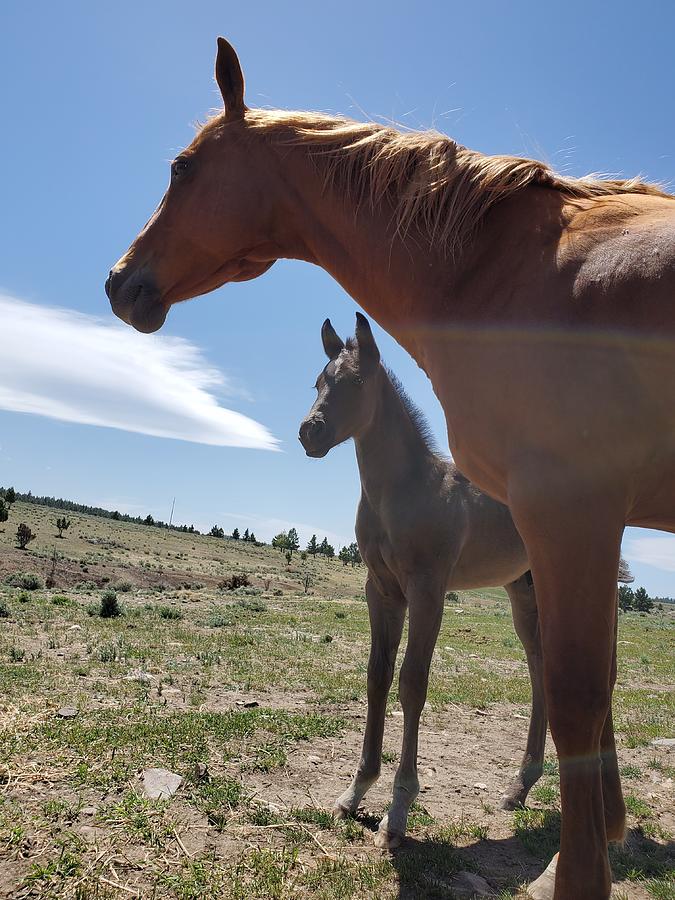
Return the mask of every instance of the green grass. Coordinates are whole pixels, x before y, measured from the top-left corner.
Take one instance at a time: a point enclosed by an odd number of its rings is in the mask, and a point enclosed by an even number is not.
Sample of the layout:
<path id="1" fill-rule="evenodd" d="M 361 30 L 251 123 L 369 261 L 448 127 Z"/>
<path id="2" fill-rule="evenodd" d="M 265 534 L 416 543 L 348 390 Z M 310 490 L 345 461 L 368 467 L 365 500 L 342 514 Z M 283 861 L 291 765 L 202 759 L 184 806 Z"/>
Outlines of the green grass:
<path id="1" fill-rule="evenodd" d="M 559 827 L 558 765 L 553 755 L 544 760 L 544 777 L 531 792 L 532 807 L 510 815 L 496 809 L 496 797 L 465 790 L 454 769 L 456 748 L 432 762 L 460 790 L 456 800 L 439 813 L 440 776 L 409 813 L 409 841 L 389 857 L 372 848 L 372 836 L 387 799 L 366 799 L 366 816 L 335 823 L 330 812 L 337 766 L 343 774 L 356 763 L 364 710 L 370 622 L 363 596 L 364 571 L 321 560 L 286 560 L 269 549 L 72 515 L 73 525 L 60 542 L 63 568 L 52 591 L 43 587 L 51 556 L 53 512 L 25 506 L 20 515 L 39 537 L 20 558 L 23 571 L 0 584 L 0 605 L 9 611 L 0 629 L 0 692 L 4 701 L 0 740 L 0 854 L 17 867 L 24 894 L 52 900 L 111 900 L 124 894 L 101 879 L 117 882 L 100 851 L 109 846 L 119 878 L 140 896 L 164 900 L 268 898 L 393 900 L 400 897 L 449 898 L 452 873 L 479 866 L 495 840 L 517 868 L 532 855 L 545 864 L 557 848 Z M 636 882 L 655 900 L 672 900 L 673 888 L 662 809 L 663 782 L 675 774 L 666 754 L 648 746 L 653 737 L 669 736 L 675 712 L 672 687 L 673 614 L 670 610 L 647 617 L 620 616 L 619 679 L 614 710 L 631 834 L 625 849 L 612 849 L 612 864 L 626 892 Z M 463 595 L 446 610 L 434 657 L 420 743 L 423 760 L 430 730 L 464 728 L 462 767 L 474 765 L 472 746 L 488 747 L 506 786 L 508 775 L 498 727 L 525 732 L 527 722 L 512 719 L 529 711 L 529 682 L 524 654 L 514 632 L 504 592 L 498 589 Z M 164 766 L 184 777 L 176 796 L 159 802 L 144 799 L 136 773 L 148 766 Z M 400 720 L 388 716 L 383 761 L 392 769 L 398 760 Z M 101 593 L 124 595 L 124 617 L 99 617 Z M 249 573 L 250 587 L 224 592 L 217 585 L 233 574 Z M 65 704 L 79 709 L 76 719 L 60 720 L 55 712 Z M 517 889 L 507 872 L 498 884 L 507 897 Z M 13 553 L 7 534 L 0 532 L 0 553 Z M 321 764 L 302 767 L 307 755 L 318 753 Z M 397 712 L 396 678 L 387 709 Z M 312 577 L 312 594 L 304 595 L 304 575 Z"/>

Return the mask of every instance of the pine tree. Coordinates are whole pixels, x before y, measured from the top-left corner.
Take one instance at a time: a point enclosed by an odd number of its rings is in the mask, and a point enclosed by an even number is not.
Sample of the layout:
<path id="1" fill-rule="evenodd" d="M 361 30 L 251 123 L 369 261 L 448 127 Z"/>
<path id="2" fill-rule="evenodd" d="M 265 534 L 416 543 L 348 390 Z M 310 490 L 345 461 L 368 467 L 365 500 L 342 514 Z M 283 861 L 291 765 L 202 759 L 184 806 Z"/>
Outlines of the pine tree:
<path id="1" fill-rule="evenodd" d="M 63 531 L 68 530 L 71 524 L 70 520 L 64 516 L 62 517 L 57 517 L 56 522 L 56 526 L 58 530 L 58 537 L 61 538 L 63 537 Z"/>
<path id="2" fill-rule="evenodd" d="M 28 525 L 24 523 L 20 523 L 17 530 L 16 539 L 20 549 L 25 550 L 28 543 L 35 539 L 36 535 L 33 533 Z"/>
<path id="3" fill-rule="evenodd" d="M 345 567 L 350 561 L 350 554 L 349 549 L 344 545 L 339 552 L 338 557 Z"/>
<path id="4" fill-rule="evenodd" d="M 239 531 L 237 527 L 235 527 L 232 533 L 232 537 L 235 541 L 240 539 L 240 535 Z"/>
<path id="5" fill-rule="evenodd" d="M 291 553 L 291 554 L 299 549 L 299 539 L 297 531 L 294 527 L 289 529 L 287 537 L 287 548 Z"/>
<path id="6" fill-rule="evenodd" d="M 250 539 L 249 530 L 250 529 L 246 528 L 244 533 L 243 538 L 244 541 L 249 541 Z"/>
<path id="7" fill-rule="evenodd" d="M 319 549 L 315 533 L 313 534 L 310 540 L 307 545 L 306 549 L 307 553 L 311 554 L 315 558 L 317 553 Z"/>
<path id="8" fill-rule="evenodd" d="M 255 544 L 257 541 L 254 533 L 252 531 L 250 532 L 249 541 Z"/>
<path id="9" fill-rule="evenodd" d="M 0 523 L 7 522 L 9 515 L 9 508 L 3 499 L 0 499 Z"/>
<path id="10" fill-rule="evenodd" d="M 618 598 L 619 608 L 623 611 L 628 611 L 634 608 L 634 603 L 635 597 L 633 589 L 625 584 L 619 585 L 618 594 Z"/>
<path id="11" fill-rule="evenodd" d="M 9 487 L 5 492 L 4 500 L 10 509 L 12 505 L 16 502 L 16 493 L 14 487 Z"/>
<path id="12" fill-rule="evenodd" d="M 358 564 L 361 564 L 362 560 L 358 545 L 356 542 L 352 542 L 347 549 L 349 557 L 349 561 L 353 567 Z"/>
<path id="13" fill-rule="evenodd" d="M 634 605 L 635 609 L 641 612 L 650 612 L 654 605 L 645 588 L 641 587 L 635 590 L 634 599 Z"/>
<path id="14" fill-rule="evenodd" d="M 224 538 L 224 532 L 223 528 L 217 525 L 214 525 L 209 532 L 209 536 L 220 538 Z"/>
<path id="15" fill-rule="evenodd" d="M 275 536 L 272 540 L 271 544 L 273 548 L 277 549 L 281 552 L 283 552 L 287 549 L 288 543 L 288 534 L 285 532 L 281 532 Z"/>

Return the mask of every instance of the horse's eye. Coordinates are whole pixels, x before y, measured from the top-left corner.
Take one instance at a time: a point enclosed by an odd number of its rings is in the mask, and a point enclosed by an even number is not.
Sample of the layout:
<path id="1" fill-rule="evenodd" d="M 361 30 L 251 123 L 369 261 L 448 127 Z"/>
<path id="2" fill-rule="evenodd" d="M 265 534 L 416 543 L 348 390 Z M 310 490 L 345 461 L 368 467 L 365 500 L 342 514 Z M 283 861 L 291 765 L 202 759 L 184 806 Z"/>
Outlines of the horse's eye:
<path id="1" fill-rule="evenodd" d="M 362 386 L 364 383 L 363 379 L 361 377 L 357 376 L 354 380 L 354 383 L 358 386 Z"/>
<path id="2" fill-rule="evenodd" d="M 173 161 L 172 168 L 172 176 L 175 180 L 179 178 L 186 174 L 189 169 L 190 165 L 189 161 L 185 158 L 179 158 Z"/>

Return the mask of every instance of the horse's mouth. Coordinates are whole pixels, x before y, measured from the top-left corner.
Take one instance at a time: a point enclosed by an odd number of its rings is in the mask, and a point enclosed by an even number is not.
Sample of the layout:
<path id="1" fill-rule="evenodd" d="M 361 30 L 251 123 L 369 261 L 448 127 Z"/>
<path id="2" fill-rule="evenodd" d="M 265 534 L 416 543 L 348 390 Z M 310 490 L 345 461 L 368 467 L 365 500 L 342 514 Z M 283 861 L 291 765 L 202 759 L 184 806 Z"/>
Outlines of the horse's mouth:
<path id="1" fill-rule="evenodd" d="M 152 281 L 136 273 L 129 277 L 123 285 L 113 292 L 109 291 L 111 307 L 115 315 L 141 333 L 152 333 L 160 329 L 165 322 L 168 312 L 168 305 L 162 302 L 161 295 Z"/>

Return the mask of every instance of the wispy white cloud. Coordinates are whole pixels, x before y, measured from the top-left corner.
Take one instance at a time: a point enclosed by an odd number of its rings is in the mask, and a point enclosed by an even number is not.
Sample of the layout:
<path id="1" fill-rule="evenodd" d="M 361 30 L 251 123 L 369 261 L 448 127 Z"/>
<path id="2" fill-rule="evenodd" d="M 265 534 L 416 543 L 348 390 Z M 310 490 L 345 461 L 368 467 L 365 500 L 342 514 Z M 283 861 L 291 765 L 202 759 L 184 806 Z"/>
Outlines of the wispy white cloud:
<path id="1" fill-rule="evenodd" d="M 0 293 L 0 332 L 3 341 L 0 356 L 0 409 L 45 416 L 70 422 L 110 427 L 139 433 L 206 444 L 275 450 L 278 442 L 264 426 L 246 416 L 221 406 L 215 393 L 234 392 L 225 375 L 206 361 L 198 347 L 180 338 L 140 334 L 127 327 L 68 309 L 37 305 Z"/>
<path id="2" fill-rule="evenodd" d="M 659 569 L 670 572 L 675 572 L 675 536 L 664 535 L 662 536 L 646 536 L 632 539 L 627 542 L 626 552 L 630 560 L 652 566 Z"/>

